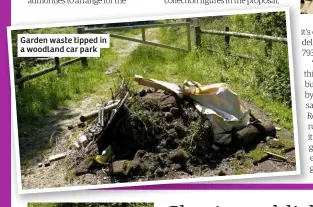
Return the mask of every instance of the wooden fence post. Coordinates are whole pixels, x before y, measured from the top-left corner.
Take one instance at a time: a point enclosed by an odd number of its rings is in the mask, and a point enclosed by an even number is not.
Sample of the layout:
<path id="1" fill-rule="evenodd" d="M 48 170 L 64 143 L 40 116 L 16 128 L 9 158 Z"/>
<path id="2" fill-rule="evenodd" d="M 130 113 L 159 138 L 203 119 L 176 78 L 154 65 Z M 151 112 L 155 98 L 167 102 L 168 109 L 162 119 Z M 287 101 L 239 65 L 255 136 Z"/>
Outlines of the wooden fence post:
<path id="1" fill-rule="evenodd" d="M 58 57 L 56 57 L 54 58 L 55 62 L 55 66 L 57 70 L 57 74 L 61 74 L 60 60 L 60 58 Z"/>
<path id="2" fill-rule="evenodd" d="M 269 41 L 265 41 L 265 56 L 267 57 L 271 57 L 272 53 L 272 45 L 273 45 L 272 41 L 268 40 Z M 272 32 L 270 31 L 266 31 L 265 34 L 269 36 L 272 36 Z"/>
<path id="3" fill-rule="evenodd" d="M 230 35 L 226 34 L 225 35 L 225 53 L 226 55 L 230 55 Z M 228 26 L 225 26 L 225 32 L 229 32 L 230 30 Z"/>
<path id="4" fill-rule="evenodd" d="M 88 67 L 88 62 L 87 57 L 81 57 L 81 62 L 83 67 Z M 84 34 L 85 32 L 85 31 L 84 27 L 79 27 L 77 30 L 78 34 Z"/>
<path id="5" fill-rule="evenodd" d="M 18 60 L 16 60 L 15 62 L 14 60 L 14 64 L 15 80 L 16 80 L 20 78 L 22 78 L 21 68 Z M 23 91 L 24 86 L 24 82 L 20 82 L 19 84 L 18 82 L 18 87 L 20 91 Z M 16 63 L 17 62 L 19 63 Z"/>
<path id="6" fill-rule="evenodd" d="M 190 23 L 186 25 L 187 38 L 188 46 L 188 51 L 191 51 L 191 29 L 190 31 L 191 24 Z"/>
<path id="7" fill-rule="evenodd" d="M 145 28 L 141 28 L 142 36 L 142 41 L 145 42 L 146 41 Z"/>
<path id="8" fill-rule="evenodd" d="M 195 18 L 193 24 L 194 24 L 195 40 L 195 45 L 197 49 L 198 47 L 198 50 L 201 46 L 201 30 L 200 25 L 197 18 Z"/>

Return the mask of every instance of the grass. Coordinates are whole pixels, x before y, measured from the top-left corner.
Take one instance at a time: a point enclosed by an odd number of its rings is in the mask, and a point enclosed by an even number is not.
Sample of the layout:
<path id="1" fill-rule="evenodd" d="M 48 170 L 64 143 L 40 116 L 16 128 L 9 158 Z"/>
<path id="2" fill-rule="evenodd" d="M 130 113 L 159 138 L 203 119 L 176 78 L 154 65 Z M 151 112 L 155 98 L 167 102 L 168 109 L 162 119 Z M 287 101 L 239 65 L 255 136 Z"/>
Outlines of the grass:
<path id="1" fill-rule="evenodd" d="M 288 55 L 287 46 L 279 43 L 274 43 L 272 58 L 264 58 L 264 42 L 247 39 L 231 38 L 230 48 L 232 52 L 254 56 L 268 61 L 247 60 L 224 55 L 224 37 L 208 35 L 202 37 L 203 46 L 202 50 L 193 50 L 188 53 L 175 51 L 142 45 L 136 46 L 127 57 L 120 58 L 118 49 L 127 48 L 128 42 L 120 40 L 112 41 L 113 46 L 109 49 L 102 49 L 100 58 L 89 58 L 89 68 L 82 68 L 80 62 L 64 67 L 62 75 L 57 75 L 53 72 L 26 83 L 23 92 L 17 91 L 17 101 L 19 132 L 29 132 L 33 125 L 40 124 L 42 119 L 59 108 L 78 101 L 91 94 L 100 95 L 104 99 L 110 96 L 110 88 L 113 84 L 112 77 L 104 74 L 107 68 L 112 65 L 117 66 L 123 76 L 128 80 L 132 80 L 135 74 L 150 78 L 158 79 L 182 84 L 184 80 L 192 80 L 204 84 L 224 82 L 243 99 L 253 101 L 267 112 L 271 113 L 272 121 L 291 131 L 293 130 L 292 115 L 291 108 L 282 101 L 276 99 L 265 84 L 278 67 L 277 63 L 280 58 L 288 62 Z M 224 30 L 225 26 L 229 26 L 231 31 L 252 33 L 256 33 L 254 23 L 249 20 L 249 15 L 239 15 L 235 16 L 203 19 L 201 27 L 205 29 L 211 29 Z M 147 39 L 154 39 L 161 43 L 181 47 L 187 47 L 185 27 L 178 27 L 170 28 L 147 30 Z M 32 32 L 48 33 L 75 32 L 75 27 L 49 30 L 37 30 Z M 40 65 L 23 69 L 23 76 L 41 70 L 49 65 Z M 137 30 L 130 33 L 124 32 L 118 33 L 128 36 L 138 35 L 141 31 Z M 263 155 L 256 151 L 249 155 L 257 159 Z M 218 53 L 207 52 L 206 46 L 221 51 Z M 132 88 L 141 88 L 131 81 Z"/>
<path id="2" fill-rule="evenodd" d="M 250 158 L 245 158 L 242 160 L 238 160 L 237 158 L 233 158 L 235 159 L 232 162 L 232 163 L 235 168 L 235 174 L 238 175 L 246 174 L 248 173 L 244 170 L 251 168 L 253 165 L 253 164 Z"/>
<path id="3" fill-rule="evenodd" d="M 193 80 L 204 84 L 208 84 L 220 82 L 225 82 L 243 99 L 254 101 L 266 111 L 272 113 L 273 121 L 278 121 L 274 117 L 279 117 L 279 124 L 284 127 L 290 130 L 293 130 L 292 119 L 292 113 L 291 108 L 281 102 L 282 101 L 275 100 L 269 95 L 265 88 L 260 87 L 257 83 L 256 76 L 258 72 L 256 69 L 265 71 L 274 67 L 269 64 L 265 64 L 255 61 L 241 60 L 236 58 L 230 57 L 211 55 L 205 52 L 179 53 L 141 45 L 126 59 L 126 63 L 122 67 L 122 72 L 125 77 L 132 77 L 137 74 L 156 79 L 159 79 L 182 84 L 184 80 Z"/>
<path id="4" fill-rule="evenodd" d="M 17 92 L 17 106 L 19 118 L 19 126 L 24 127 L 24 123 L 26 123 L 26 129 L 29 122 L 30 123 L 37 122 L 40 118 L 52 113 L 54 110 L 67 105 L 72 101 L 76 101 L 81 99 L 87 95 L 87 94 L 94 93 L 101 95 L 108 96 L 110 93 L 109 87 L 111 86 L 112 82 L 111 76 L 105 75 L 105 72 L 110 65 L 114 65 L 117 59 L 117 55 L 111 49 L 107 50 L 102 50 L 100 58 L 89 58 L 87 69 L 82 67 L 80 62 L 62 68 L 62 74 L 58 75 L 54 71 L 41 77 L 25 83 L 22 92 L 16 86 Z M 30 68 L 26 71 L 22 74 L 25 75 L 41 70 L 49 65 L 42 65 Z"/>
<path id="5" fill-rule="evenodd" d="M 247 156 L 253 160 L 254 162 L 258 162 L 260 161 L 267 156 L 266 150 L 267 152 L 271 152 L 279 155 L 283 155 L 285 152 L 294 147 L 294 143 L 293 140 L 280 139 L 276 141 L 271 140 L 266 144 L 268 145 L 263 145 L 249 152 Z"/>
<path id="6" fill-rule="evenodd" d="M 30 202 L 32 203 L 28 203 L 28 207 L 152 207 L 155 205 L 152 203 L 112 203 L 97 203 L 93 202 L 87 203 L 50 203 L 46 202 L 46 203 L 41 202 L 43 203 Z"/>
<path id="7" fill-rule="evenodd" d="M 250 152 L 249 152 L 247 156 L 256 162 L 260 161 L 261 160 L 266 157 L 267 153 L 266 155 L 265 150 L 264 148 L 257 148 L 255 149 Z"/>

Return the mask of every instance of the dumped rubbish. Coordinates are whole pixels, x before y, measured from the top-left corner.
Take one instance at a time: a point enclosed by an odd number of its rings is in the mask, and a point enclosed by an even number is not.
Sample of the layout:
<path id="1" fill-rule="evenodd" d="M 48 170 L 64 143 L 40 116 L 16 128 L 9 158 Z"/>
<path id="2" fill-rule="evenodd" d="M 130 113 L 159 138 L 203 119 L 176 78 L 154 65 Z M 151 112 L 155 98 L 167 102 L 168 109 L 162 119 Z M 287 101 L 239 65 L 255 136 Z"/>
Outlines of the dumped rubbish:
<path id="1" fill-rule="evenodd" d="M 276 131 L 280 131 L 282 129 L 279 127 L 275 127 Z"/>
<path id="2" fill-rule="evenodd" d="M 104 165 L 106 163 L 112 158 L 113 154 L 112 148 L 110 144 L 105 150 L 104 149 L 101 155 L 97 155 L 95 158 L 95 161 L 100 164 Z"/>
<path id="3" fill-rule="evenodd" d="M 57 161 L 61 159 L 64 159 L 67 155 L 67 153 L 61 153 L 59 154 L 53 155 L 49 157 L 49 162 Z"/>
<path id="4" fill-rule="evenodd" d="M 86 147 L 88 143 L 88 140 L 86 136 L 85 135 L 81 135 L 78 139 L 78 142 L 80 146 L 82 146 Z"/>
<path id="5" fill-rule="evenodd" d="M 287 158 L 284 157 L 280 155 L 270 152 L 266 151 L 266 153 L 270 156 L 274 157 L 283 161 L 287 161 Z"/>
<path id="6" fill-rule="evenodd" d="M 137 75 L 135 77 L 135 81 L 140 85 L 141 85 L 154 88 L 155 89 L 161 89 L 172 93 L 177 95 L 181 93 L 181 88 L 176 84 L 166 82 L 153 79 L 146 79 L 141 76 Z"/>
<path id="7" fill-rule="evenodd" d="M 184 94 L 189 95 L 195 102 L 195 106 L 201 113 L 206 115 L 209 119 L 212 125 L 214 136 L 214 141 L 219 144 L 230 144 L 232 141 L 232 136 L 231 131 L 241 129 L 245 127 L 249 124 L 250 118 L 249 111 L 243 111 L 238 97 L 235 93 L 231 91 L 225 83 L 208 85 L 209 86 L 202 86 L 198 83 L 187 81 L 184 85 Z"/>
<path id="8" fill-rule="evenodd" d="M 58 161 L 67 157 L 68 153 L 66 151 L 65 153 L 61 153 L 49 156 L 50 157 L 46 160 L 37 164 L 38 168 L 45 167 L 46 167 L 50 166 L 52 162 Z"/>
<path id="9" fill-rule="evenodd" d="M 83 122 L 96 118 L 98 116 L 99 110 L 97 110 L 95 111 L 85 115 L 83 115 L 80 117 L 80 121 Z M 111 102 L 113 103 L 110 103 L 106 106 L 102 108 L 103 113 L 104 112 L 106 112 L 110 111 L 118 106 L 118 104 L 119 100 L 115 100 L 113 101 Z"/>
<path id="10" fill-rule="evenodd" d="M 74 123 L 70 125 L 68 125 L 68 130 L 72 130 L 76 128 L 83 128 L 87 125 L 83 122 L 76 122 L 78 123 Z"/>
<path id="11" fill-rule="evenodd" d="M 49 165 L 51 164 L 50 161 L 45 161 L 43 165 L 45 167 L 51 166 Z"/>
<path id="12" fill-rule="evenodd" d="M 78 176 L 88 173 L 95 173 L 99 170 L 104 170 L 106 174 L 114 178 L 114 182 L 123 182 L 133 180 L 154 180 L 182 176 L 198 175 L 210 170 L 212 163 L 216 165 L 239 150 L 248 145 L 256 145 L 262 141 L 266 141 L 266 137 L 276 137 L 276 131 L 275 126 L 268 122 L 260 122 L 250 111 L 243 108 L 237 95 L 224 83 L 209 85 L 202 85 L 193 81 L 185 81 L 182 86 L 172 83 L 135 76 L 135 82 L 142 86 L 149 87 L 138 92 L 129 90 L 123 81 L 117 92 L 112 95 L 112 100 L 105 101 L 99 105 L 99 109 L 86 115 L 80 116 L 80 121 L 88 124 L 71 147 L 68 158 L 71 163 L 69 167 L 74 174 Z"/>
<path id="13" fill-rule="evenodd" d="M 129 176 L 130 172 L 131 168 L 132 170 L 132 165 L 131 161 L 127 160 L 118 160 L 120 161 L 116 161 L 112 163 L 112 168 L 111 175 L 121 177 L 125 177 Z"/>
<path id="14" fill-rule="evenodd" d="M 275 128 L 273 124 L 268 122 L 259 122 L 252 125 L 248 125 L 248 126 L 240 130 L 236 131 L 233 135 L 234 138 L 243 146 L 251 144 L 254 142 L 256 142 L 257 143 L 262 141 L 263 140 L 266 141 L 266 138 L 269 137 L 274 137 L 276 136 L 276 132 Z M 265 136 L 265 140 L 264 139 Z"/>

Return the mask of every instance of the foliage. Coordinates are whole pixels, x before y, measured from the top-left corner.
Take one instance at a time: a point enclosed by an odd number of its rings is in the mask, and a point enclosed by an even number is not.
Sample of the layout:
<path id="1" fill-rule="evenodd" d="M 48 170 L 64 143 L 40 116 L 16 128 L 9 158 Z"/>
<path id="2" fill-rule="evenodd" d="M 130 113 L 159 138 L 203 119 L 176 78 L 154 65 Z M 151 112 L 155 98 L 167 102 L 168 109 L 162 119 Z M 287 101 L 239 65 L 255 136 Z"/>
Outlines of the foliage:
<path id="1" fill-rule="evenodd" d="M 61 27 L 57 28 L 43 28 L 35 29 L 19 30 L 15 30 L 11 31 L 12 49 L 13 56 L 14 60 L 14 73 L 16 78 L 20 78 L 21 74 L 30 67 L 34 66 L 36 64 L 33 62 L 29 60 L 31 59 L 27 58 L 17 57 L 17 42 L 18 34 L 62 34 L 62 33 L 66 34 L 70 34 L 75 33 L 76 29 L 73 27 Z"/>
<path id="2" fill-rule="evenodd" d="M 254 18 L 256 22 L 255 24 L 255 28 L 256 32 L 260 33 L 265 34 L 282 37 L 286 37 L 287 35 L 286 22 L 286 17 L 285 12 L 270 12 L 266 13 L 261 13 L 254 15 Z"/>
<path id="3" fill-rule="evenodd" d="M 167 79 L 167 77 L 174 78 L 177 82 L 181 82 L 185 79 L 194 80 L 204 84 L 218 82 L 226 82 L 244 99 L 252 100 L 269 111 L 274 114 L 273 117 L 280 117 L 281 123 L 279 123 L 292 130 L 291 108 L 290 77 L 289 72 L 288 49 L 287 45 L 280 43 L 273 43 L 272 54 L 271 58 L 265 56 L 265 42 L 260 40 L 246 39 L 231 37 L 230 46 L 230 51 L 235 54 L 245 54 L 253 57 L 257 57 L 259 60 L 240 59 L 236 57 L 226 56 L 224 52 L 225 45 L 224 40 L 224 36 L 206 35 L 202 35 L 202 48 L 196 52 L 192 52 L 186 55 L 178 54 L 174 52 L 162 50 L 163 54 L 162 61 L 167 63 L 166 65 L 162 64 L 158 60 L 146 61 L 141 61 L 142 57 L 131 56 L 127 63 L 132 69 L 126 73 L 133 71 L 143 74 L 147 73 L 149 77 L 153 77 Z M 225 26 L 229 26 L 231 31 L 256 34 L 265 34 L 269 31 L 273 32 L 273 36 L 286 36 L 285 14 L 281 12 L 270 13 L 239 15 L 200 18 L 200 25 L 202 30 L 224 30 Z M 169 44 L 182 47 L 186 46 L 185 42 L 185 29 L 182 27 L 170 27 L 161 29 L 158 38 L 162 43 Z M 138 60 L 143 68 L 151 68 L 148 73 L 141 68 L 137 67 L 136 63 Z M 138 50 L 147 50 L 143 47 L 139 47 Z M 208 49 L 212 49 L 217 52 L 208 52 Z M 159 49 L 150 49 L 157 53 Z"/>
<path id="4" fill-rule="evenodd" d="M 230 27 L 231 31 L 242 32 L 283 37 L 287 36 L 286 29 L 286 18 L 284 12 L 269 12 L 267 13 L 262 13 L 241 15 L 237 15 L 213 17 L 208 17 L 200 18 L 200 25 L 202 30 L 224 30 L 226 25 Z M 271 64 L 266 64 L 267 69 L 263 69 L 264 66 L 259 66 L 255 67 L 256 87 L 261 85 L 271 98 L 281 101 L 290 106 L 291 104 L 291 99 L 288 58 L 288 50 L 287 45 L 283 45 L 280 43 L 274 43 L 272 57 L 270 60 Z M 236 38 L 231 37 L 230 46 L 231 53 L 246 54 L 264 59 L 269 59 L 264 57 L 265 45 L 264 41 Z M 161 34 L 159 39 L 164 43 L 169 44 L 169 43 L 184 46 L 183 36 L 185 31 L 182 28 L 176 27 L 161 28 Z M 223 52 L 225 49 L 224 36 L 202 35 L 202 45 L 204 50 L 211 49 Z M 224 69 L 228 69 L 231 66 L 229 60 L 233 58 L 222 57 L 217 59 L 224 67 Z M 178 36 L 182 38 L 177 38 Z"/>
<path id="5" fill-rule="evenodd" d="M 105 70 L 117 60 L 117 54 L 111 49 L 102 49 L 100 58 L 89 58 L 89 64 L 87 68 L 82 68 L 81 63 L 79 62 L 69 65 L 61 69 L 63 73 L 56 75 L 56 72 L 52 72 L 44 75 L 29 82 L 24 83 L 23 90 L 16 86 L 16 102 L 19 126 L 22 128 L 29 128 L 27 123 L 36 123 L 40 118 L 50 114 L 54 110 L 66 104 L 68 100 L 74 99 L 82 96 L 86 93 L 95 92 L 95 87 L 104 82 L 110 83 L 110 78 L 104 75 Z M 15 74 L 20 74 L 25 76 L 52 66 L 54 62 L 43 64 L 34 63 L 25 58 L 14 58 Z M 31 34 L 41 33 L 42 34 L 75 33 L 76 28 L 72 27 L 66 27 L 62 28 L 48 28 L 27 30 L 13 31 L 12 34 L 13 50 L 16 55 L 16 47 L 17 35 L 18 33 Z M 109 89 L 101 91 L 103 94 L 108 93 Z M 70 58 L 61 58 L 62 63 Z"/>
<path id="6" fill-rule="evenodd" d="M 280 54 L 274 54 L 272 61 L 273 66 L 272 70 L 267 71 L 263 71 L 262 77 L 260 77 L 260 74 L 256 75 L 258 84 L 263 85 L 272 98 L 281 101 L 285 104 L 291 107 L 291 93 L 290 76 L 288 58 L 284 58 L 284 57 L 288 57 L 288 53 L 287 46 L 285 45 L 280 45 L 281 50 Z"/>
<path id="7" fill-rule="evenodd" d="M 275 46 L 281 49 L 273 55 L 272 62 L 274 66 L 274 71 L 267 71 L 265 80 L 259 80 L 260 85 L 263 82 L 267 90 L 271 95 L 271 97 L 277 100 L 282 101 L 287 105 L 291 106 L 291 95 L 290 78 L 288 56 L 288 50 L 287 45 L 281 45 Z M 255 16 L 257 26 L 255 28 L 257 32 L 269 35 L 283 37 L 287 37 L 286 23 L 286 19 L 285 12 L 274 12 L 270 13 L 260 13 Z"/>
<path id="8" fill-rule="evenodd" d="M 96 87 L 101 84 L 104 86 L 111 83 L 110 78 L 111 77 L 105 76 L 105 72 L 108 67 L 113 64 L 117 57 L 115 53 L 109 49 L 101 51 L 101 58 L 89 58 L 88 67 L 86 68 L 82 68 L 81 63 L 78 62 L 62 68 L 62 73 L 58 75 L 54 71 L 24 84 L 23 91 L 16 86 L 18 119 L 20 123 L 25 122 L 31 123 L 39 118 L 47 115 L 59 107 L 65 104 L 67 100 L 72 100 L 87 93 L 94 92 L 96 91 Z M 25 75 L 41 70 L 49 66 L 47 65 L 39 65 L 28 68 L 22 73 Z M 102 92 L 104 93 L 108 93 L 109 87 Z"/>
<path id="9" fill-rule="evenodd" d="M 30 203 L 29 202 L 28 207 L 152 207 L 155 205 L 152 203 Z"/>
<path id="10" fill-rule="evenodd" d="M 120 72 L 131 84 L 135 74 L 151 78 L 163 80 L 180 84 L 185 80 L 192 80 L 204 84 L 220 82 L 225 82 L 243 99 L 253 101 L 267 112 L 271 112 L 274 121 L 280 120 L 280 125 L 292 131 L 292 114 L 290 106 L 291 102 L 287 44 L 273 43 L 272 58 L 265 57 L 264 52 L 265 41 L 237 38 L 231 38 L 229 50 L 233 53 L 245 54 L 256 57 L 261 60 L 242 59 L 225 55 L 224 50 L 225 45 L 223 36 L 207 35 L 202 35 L 203 49 L 193 50 L 188 53 L 180 52 L 143 45 L 136 46 L 125 58 L 121 56 L 116 46 L 118 41 L 123 46 L 130 44 L 121 40 L 113 41 L 110 49 L 102 49 L 100 58 L 88 58 L 89 67 L 83 69 L 79 62 L 62 68 L 62 74 L 58 75 L 52 72 L 25 83 L 23 91 L 16 87 L 16 94 L 19 132 L 32 131 L 32 127 L 40 122 L 45 116 L 49 115 L 57 109 L 66 105 L 71 101 L 74 102 L 92 94 L 98 95 L 105 100 L 110 94 L 110 90 L 114 85 L 113 79 L 120 74 L 105 75 L 105 71 L 111 66 L 116 66 Z M 283 26 L 281 22 L 283 17 L 280 13 L 271 17 L 263 15 L 264 23 L 258 29 L 257 14 L 211 17 L 201 18 L 201 29 L 224 30 L 228 25 L 232 31 L 259 34 L 264 34 L 267 27 L 271 27 L 274 34 L 278 36 L 283 35 Z M 147 39 L 152 39 L 165 44 L 182 47 L 187 47 L 186 27 L 166 27 L 166 28 L 147 30 Z M 51 66 L 51 64 L 24 66 L 22 70 L 23 76 Z M 278 27 L 267 21 L 275 17 Z M 208 52 L 208 48 L 213 48 L 217 52 Z M 139 87 L 136 83 L 131 87 Z M 48 32 L 42 28 L 43 32 Z M 166 20 L 170 22 L 175 20 Z"/>

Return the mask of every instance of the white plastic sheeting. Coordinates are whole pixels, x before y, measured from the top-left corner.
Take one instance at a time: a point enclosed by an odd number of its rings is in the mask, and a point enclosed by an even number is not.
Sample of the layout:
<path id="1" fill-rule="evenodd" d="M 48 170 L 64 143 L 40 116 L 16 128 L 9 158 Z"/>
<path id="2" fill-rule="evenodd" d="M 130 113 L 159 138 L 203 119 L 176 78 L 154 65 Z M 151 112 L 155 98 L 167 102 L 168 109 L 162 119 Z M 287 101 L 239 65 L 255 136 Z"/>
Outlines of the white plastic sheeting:
<path id="1" fill-rule="evenodd" d="M 233 129 L 238 129 L 246 127 L 249 123 L 250 117 L 249 111 L 244 111 L 240 103 L 240 101 L 236 93 L 235 93 L 228 88 L 227 84 L 223 83 L 214 84 L 210 85 L 202 85 L 196 82 L 192 81 L 185 81 L 182 89 L 178 84 L 170 83 L 153 79 L 146 79 L 141 76 L 136 75 L 135 80 L 141 85 L 152 87 L 169 91 L 175 93 L 179 96 L 183 95 L 191 97 L 194 101 L 195 107 L 203 114 L 207 115 L 212 124 L 214 136 L 214 142 L 221 144 L 229 144 L 231 141 L 231 133 Z"/>
<path id="2" fill-rule="evenodd" d="M 181 93 L 181 89 L 180 86 L 174 83 L 171 83 L 154 79 L 148 79 L 141 77 L 143 76 L 135 75 L 135 81 L 140 85 L 144 85 L 150 87 L 152 87 L 156 89 L 160 89 L 169 91 L 178 95 L 179 94 Z"/>
<path id="3" fill-rule="evenodd" d="M 250 119 L 250 115 L 248 111 L 244 112 L 240 103 L 238 96 L 234 92 L 230 90 L 226 84 L 223 83 L 219 84 L 215 84 L 206 86 L 206 90 L 204 93 L 196 95 L 189 95 L 195 102 L 195 107 L 203 114 L 207 115 L 210 120 L 212 124 L 214 136 L 214 142 L 221 144 L 229 144 L 231 141 L 231 133 L 232 129 L 236 128 L 242 128 L 248 125 Z"/>

